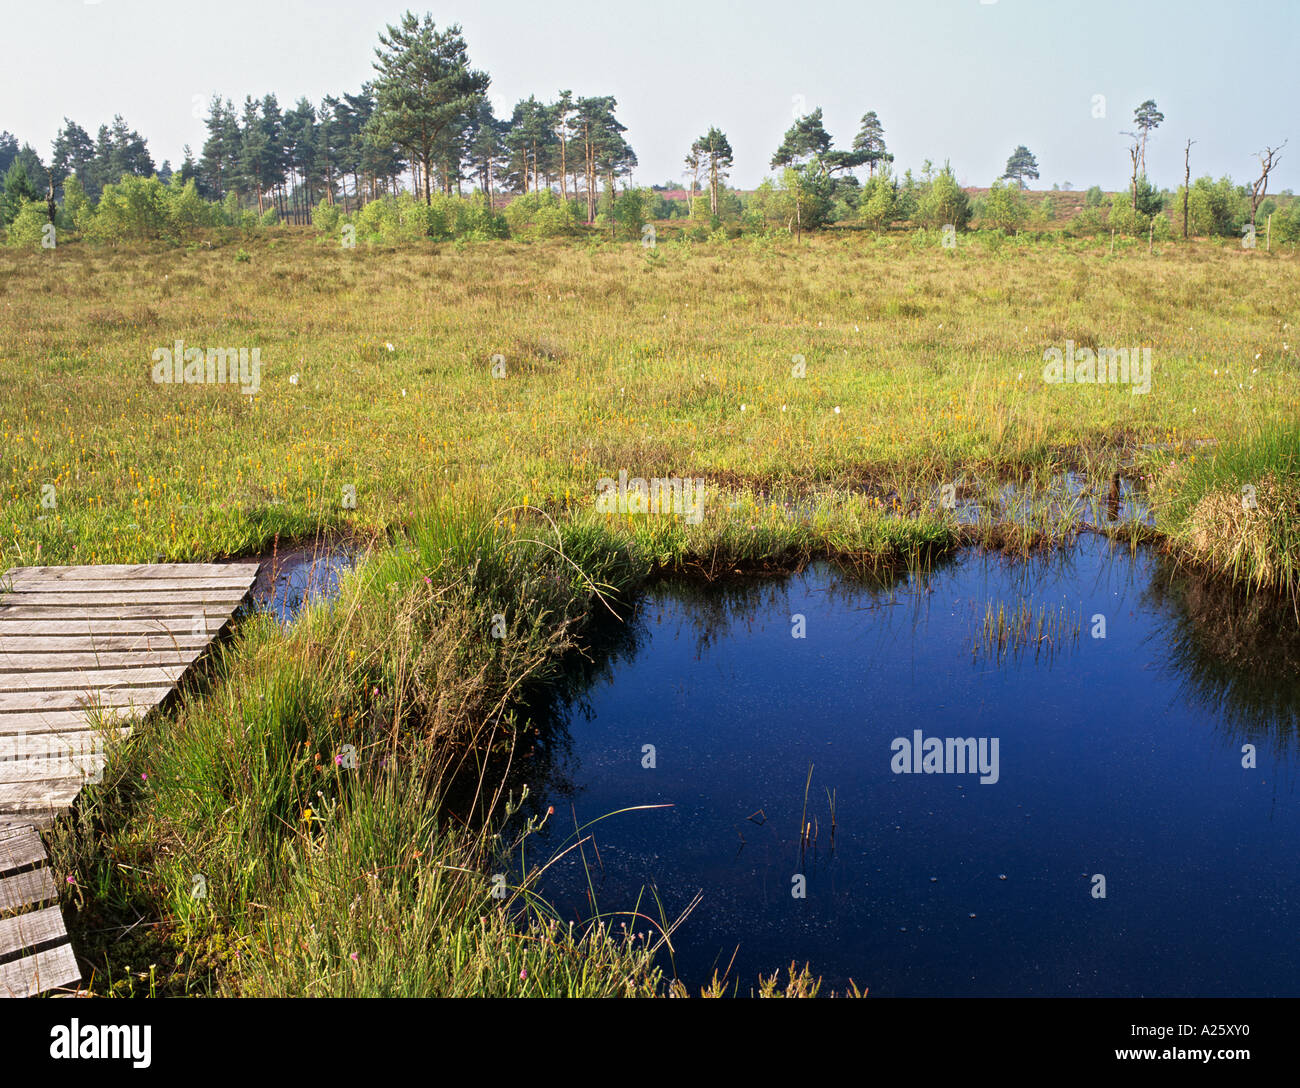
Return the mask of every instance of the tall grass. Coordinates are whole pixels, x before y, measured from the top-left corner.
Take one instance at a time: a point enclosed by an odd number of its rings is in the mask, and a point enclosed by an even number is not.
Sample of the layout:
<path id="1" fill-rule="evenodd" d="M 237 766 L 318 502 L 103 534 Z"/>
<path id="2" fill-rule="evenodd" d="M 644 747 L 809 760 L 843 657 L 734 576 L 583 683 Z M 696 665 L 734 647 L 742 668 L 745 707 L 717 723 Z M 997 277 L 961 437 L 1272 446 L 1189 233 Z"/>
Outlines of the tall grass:
<path id="1" fill-rule="evenodd" d="M 502 794 L 515 743 L 527 725 L 516 712 L 526 692 L 553 680 L 601 593 L 613 608 L 626 558 L 587 532 L 523 541 L 488 507 L 432 509 L 394 548 L 364 561 L 343 577 L 337 599 L 310 607 L 287 629 L 264 616 L 249 620 L 178 702 L 114 752 L 103 784 L 87 788 L 75 819 L 54 831 L 53 856 L 67 874 L 71 926 L 97 975 L 94 988 L 127 993 L 144 980 L 159 992 L 250 994 L 652 994 L 663 981 L 654 960 L 661 936 L 641 939 L 601 922 L 577 929 L 558 927 L 531 890 L 532 872 L 495 894 L 487 870 L 529 833 L 538 819 Z M 504 637 L 492 638 L 493 615 L 508 616 Z M 499 758 L 491 775 L 484 759 L 495 750 Z"/>
<path id="2" fill-rule="evenodd" d="M 1300 597 L 1300 422 L 1271 422 L 1252 429 L 1206 456 L 1197 458 L 1169 471 L 1166 483 L 1172 493 L 1164 515 L 1172 540 L 1205 568 L 1246 586 Z"/>

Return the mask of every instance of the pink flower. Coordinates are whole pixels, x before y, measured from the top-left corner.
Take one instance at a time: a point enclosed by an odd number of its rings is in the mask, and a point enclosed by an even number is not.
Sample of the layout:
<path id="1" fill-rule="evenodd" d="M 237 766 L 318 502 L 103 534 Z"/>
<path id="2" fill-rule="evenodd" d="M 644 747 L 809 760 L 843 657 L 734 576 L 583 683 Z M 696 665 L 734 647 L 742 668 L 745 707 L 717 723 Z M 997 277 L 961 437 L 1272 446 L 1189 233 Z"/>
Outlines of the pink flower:
<path id="1" fill-rule="evenodd" d="M 355 951 L 350 954 L 350 959 L 354 962 L 358 962 L 358 955 Z"/>
<path id="2" fill-rule="evenodd" d="M 74 876 L 70 874 L 66 879 L 67 883 L 75 885 L 76 882 Z"/>
<path id="3" fill-rule="evenodd" d="M 142 773 L 141 776 L 141 780 L 147 783 L 148 777 L 147 773 Z"/>
<path id="4" fill-rule="evenodd" d="M 526 968 L 522 969 L 519 977 L 521 981 L 527 980 L 528 974 Z"/>
<path id="5" fill-rule="evenodd" d="M 342 754 L 340 754 L 335 756 L 335 764 L 341 766 L 343 762 L 343 758 Z"/>

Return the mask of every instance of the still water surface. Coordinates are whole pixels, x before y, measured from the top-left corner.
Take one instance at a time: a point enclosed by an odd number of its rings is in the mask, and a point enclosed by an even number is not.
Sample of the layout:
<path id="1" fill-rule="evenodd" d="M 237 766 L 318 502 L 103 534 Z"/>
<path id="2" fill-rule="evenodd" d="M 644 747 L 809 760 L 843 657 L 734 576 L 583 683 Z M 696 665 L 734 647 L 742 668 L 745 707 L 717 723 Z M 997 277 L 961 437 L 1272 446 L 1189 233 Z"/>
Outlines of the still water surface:
<path id="1" fill-rule="evenodd" d="M 1300 810 L 1297 777 L 1300 653 L 1294 620 L 1170 574 L 1153 554 L 1112 549 L 1086 536 L 1076 547 L 1045 560 L 1018 563 L 969 551 L 930 573 L 881 585 L 820 565 L 786 578 L 706 587 L 668 583 L 650 594 L 554 722 L 528 767 L 534 803 L 557 809 L 529 856 L 559 851 L 575 826 L 631 805 L 671 805 L 613 816 L 591 827 L 595 840 L 548 871 L 541 890 L 570 918 L 589 918 L 588 877 L 601 911 L 623 910 L 652 887 L 672 918 L 700 891 L 703 899 L 676 933 L 672 970 L 693 988 L 727 965 L 746 993 L 759 973 L 807 960 L 830 988 L 854 980 L 875 995 L 1300 995 Z M 996 782 L 968 773 L 897 773 L 896 738 L 912 739 L 929 738 L 997 739 Z M 987 609 L 1023 603 L 1055 625 L 1055 638 L 999 654 L 981 642 Z M 814 824 L 816 843 L 801 849 L 799 824 Z M 792 896 L 801 875 L 807 897 Z"/>

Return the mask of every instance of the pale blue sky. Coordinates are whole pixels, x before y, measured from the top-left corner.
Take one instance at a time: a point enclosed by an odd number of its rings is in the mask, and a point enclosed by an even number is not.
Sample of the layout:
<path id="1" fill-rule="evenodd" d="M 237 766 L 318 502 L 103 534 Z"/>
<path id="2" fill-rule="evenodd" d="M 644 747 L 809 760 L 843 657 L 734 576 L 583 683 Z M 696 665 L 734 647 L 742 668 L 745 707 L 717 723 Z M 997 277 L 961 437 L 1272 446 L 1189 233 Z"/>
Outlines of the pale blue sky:
<path id="1" fill-rule="evenodd" d="M 1193 137 L 1193 174 L 1251 176 L 1258 148 L 1291 138 L 1269 190 L 1300 189 L 1300 57 L 1300 0 L 849 0 L 797 3 L 786 0 L 664 0 L 634 4 L 550 4 L 529 0 L 453 1 L 408 6 L 464 28 L 472 63 L 490 72 L 498 110 L 531 93 L 614 94 L 641 164 L 636 180 L 647 184 L 682 178 L 685 149 L 712 123 L 726 131 L 737 154 L 733 183 L 750 188 L 761 179 L 798 102 L 822 108 L 837 147 L 848 146 L 864 111 L 877 110 L 900 169 L 949 158 L 964 184 L 985 185 L 1000 173 L 1013 146 L 1025 142 L 1039 159 L 1043 188 L 1057 182 L 1120 188 L 1127 185 L 1127 158 L 1119 131 L 1131 128 L 1133 106 L 1152 96 L 1167 117 L 1148 149 L 1149 171 L 1157 185 L 1181 183 L 1183 142 Z M 6 59 L 0 71 L 0 124 L 45 155 L 64 114 L 93 131 L 119 112 L 147 138 L 156 161 L 178 164 L 186 141 L 198 152 L 205 131 L 193 108 L 216 91 L 236 101 L 274 91 L 283 105 L 355 88 L 370 75 L 377 33 L 408 5 L 348 0 L 49 0 L 5 7 Z M 1093 95 L 1105 95 L 1106 116 L 1094 118 Z"/>

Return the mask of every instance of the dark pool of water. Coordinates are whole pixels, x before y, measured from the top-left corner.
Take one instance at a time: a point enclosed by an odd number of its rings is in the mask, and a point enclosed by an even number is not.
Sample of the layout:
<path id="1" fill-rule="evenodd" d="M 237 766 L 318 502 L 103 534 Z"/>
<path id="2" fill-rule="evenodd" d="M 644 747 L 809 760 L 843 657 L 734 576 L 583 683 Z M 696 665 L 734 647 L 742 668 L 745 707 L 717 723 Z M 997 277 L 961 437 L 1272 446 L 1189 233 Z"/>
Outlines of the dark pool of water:
<path id="1" fill-rule="evenodd" d="M 339 577 L 353 564 L 353 555 L 344 548 L 319 546 L 300 546 L 277 551 L 274 555 L 262 557 L 262 563 L 252 589 L 251 604 L 254 609 L 269 611 L 282 621 L 289 622 L 308 604 L 333 597 L 337 590 Z"/>
<path id="2" fill-rule="evenodd" d="M 595 840 L 556 864 L 541 887 L 567 918 L 590 918 L 588 879 L 601 911 L 623 910 L 652 887 L 671 918 L 702 892 L 702 900 L 677 932 L 672 970 L 694 988 L 728 965 L 747 993 L 757 974 L 805 960 L 833 987 L 852 979 L 876 995 L 1300 995 L 1300 810 L 1297 781 L 1300 645 L 1292 618 L 1171 575 L 1156 557 L 1086 537 L 1069 552 L 1026 564 L 968 552 L 938 569 L 885 586 L 819 566 L 780 581 L 665 587 L 650 596 L 526 765 L 536 810 L 557 809 L 543 833 L 529 843 L 530 860 L 558 850 L 575 825 L 632 805 L 672 806 L 612 816 L 589 829 Z M 964 773 L 898 773 L 894 741 L 933 738 L 997 739 L 997 782 Z M 998 654 L 981 646 L 987 605 L 1023 603 L 1057 623 L 1054 641 Z M 815 825 L 816 843 L 800 847 L 800 823 Z M 806 638 L 792 638 L 794 615 L 804 616 Z M 1255 767 L 1243 767 L 1244 745 L 1253 745 Z M 801 876 L 807 897 L 792 896 Z"/>

